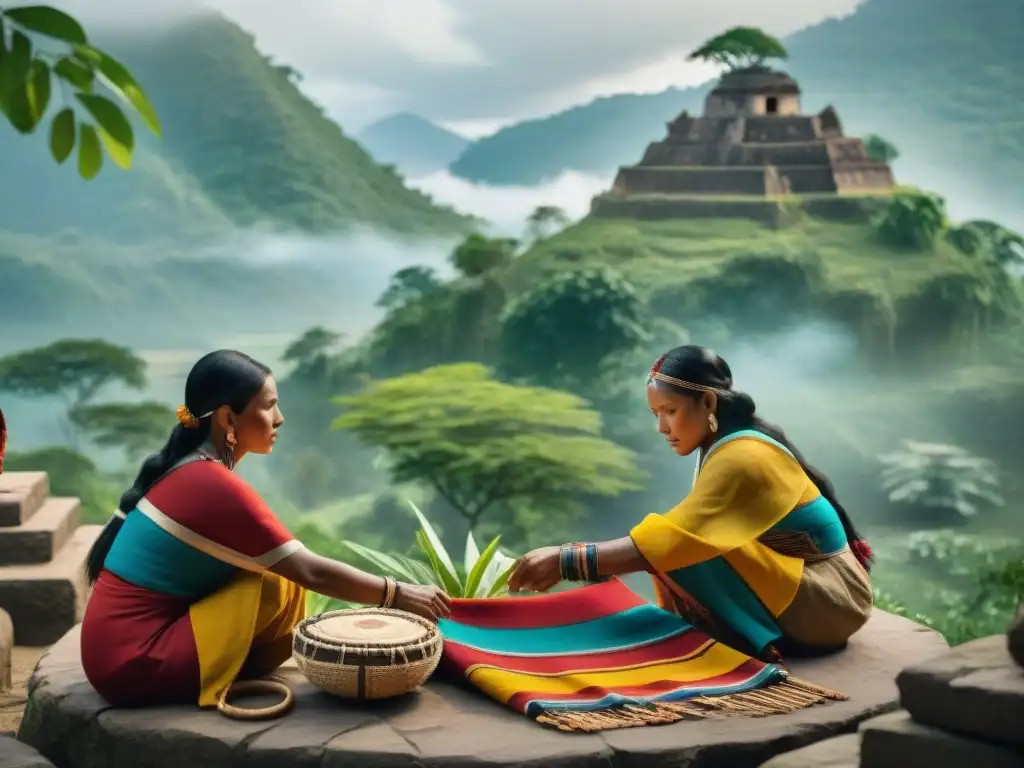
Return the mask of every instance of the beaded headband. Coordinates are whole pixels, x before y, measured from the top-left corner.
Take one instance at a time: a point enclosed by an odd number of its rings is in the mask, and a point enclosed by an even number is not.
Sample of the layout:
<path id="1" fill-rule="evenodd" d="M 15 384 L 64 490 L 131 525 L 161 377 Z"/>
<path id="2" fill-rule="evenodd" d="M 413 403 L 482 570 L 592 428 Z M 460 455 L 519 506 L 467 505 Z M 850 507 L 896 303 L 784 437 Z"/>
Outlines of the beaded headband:
<path id="1" fill-rule="evenodd" d="M 715 387 L 693 383 L 664 374 L 660 372 L 660 368 L 667 356 L 667 353 L 659 357 L 652 367 L 649 373 L 649 380 L 659 380 L 675 386 L 694 391 L 703 392 L 718 392 L 722 390 Z"/>

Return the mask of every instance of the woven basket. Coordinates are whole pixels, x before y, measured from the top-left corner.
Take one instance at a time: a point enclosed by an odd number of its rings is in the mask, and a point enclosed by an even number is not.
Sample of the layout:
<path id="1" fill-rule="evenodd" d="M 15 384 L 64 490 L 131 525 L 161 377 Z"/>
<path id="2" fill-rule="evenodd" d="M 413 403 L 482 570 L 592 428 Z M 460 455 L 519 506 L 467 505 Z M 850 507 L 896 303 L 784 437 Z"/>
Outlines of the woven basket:
<path id="1" fill-rule="evenodd" d="M 443 639 L 435 624 L 412 614 L 394 609 L 372 608 L 359 608 L 329 612 L 307 618 L 298 624 L 294 632 L 293 656 L 299 669 L 312 685 L 340 697 L 363 700 L 385 699 L 409 693 L 423 684 L 437 668 L 443 648 Z M 386 627 L 395 629 L 396 640 L 373 639 Z M 362 638 L 357 630 L 339 634 L 331 624 L 343 624 L 346 630 L 372 629 Z"/>

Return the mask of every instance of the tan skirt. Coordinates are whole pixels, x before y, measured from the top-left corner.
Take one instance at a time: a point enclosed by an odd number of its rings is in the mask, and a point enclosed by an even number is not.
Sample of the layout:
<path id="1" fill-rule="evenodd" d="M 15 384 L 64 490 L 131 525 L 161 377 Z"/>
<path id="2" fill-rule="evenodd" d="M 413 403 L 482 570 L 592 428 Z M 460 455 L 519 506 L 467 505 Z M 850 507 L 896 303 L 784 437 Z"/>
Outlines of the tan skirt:
<path id="1" fill-rule="evenodd" d="M 820 647 L 841 646 L 869 620 L 873 605 L 873 594 L 869 576 L 847 546 L 838 553 L 826 556 L 819 555 L 806 558 L 801 584 L 790 606 L 778 616 L 777 622 L 787 638 L 802 645 Z"/>

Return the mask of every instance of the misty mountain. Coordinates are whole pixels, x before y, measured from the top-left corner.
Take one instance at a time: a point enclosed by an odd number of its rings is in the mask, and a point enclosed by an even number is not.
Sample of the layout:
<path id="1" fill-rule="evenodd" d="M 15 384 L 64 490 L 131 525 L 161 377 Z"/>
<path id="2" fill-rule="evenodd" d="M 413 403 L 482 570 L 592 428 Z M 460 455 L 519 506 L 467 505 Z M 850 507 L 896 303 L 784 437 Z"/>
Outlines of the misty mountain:
<path id="1" fill-rule="evenodd" d="M 100 43 L 129 64 L 162 118 L 164 138 L 158 141 L 138 130 L 141 140 L 136 169 L 127 174 L 109 166 L 99 178 L 88 183 L 75 179 L 73 167 L 56 168 L 46 149 L 46 130 L 29 139 L 5 131 L 0 138 L 0 230 L 44 235 L 58 229 L 74 228 L 90 234 L 121 239 L 150 238 L 155 232 L 180 236 L 225 225 L 246 226 L 260 225 L 311 232 L 334 232 L 357 225 L 404 233 L 453 232 L 465 226 L 465 218 L 407 187 L 395 172 L 378 164 L 297 88 L 299 74 L 259 53 L 252 36 L 219 15 L 205 15 L 157 32 L 94 33 Z"/>
<path id="2" fill-rule="evenodd" d="M 356 139 L 378 162 L 393 165 L 405 176 L 419 176 L 443 169 L 456 160 L 469 144 L 469 140 L 422 117 L 408 112 L 391 115 L 376 121 L 356 135 Z"/>
<path id="3" fill-rule="evenodd" d="M 791 55 L 784 68 L 796 77 L 804 90 L 804 111 L 815 112 L 833 103 L 849 134 L 879 133 L 896 144 L 902 153 L 894 168 L 900 179 L 945 192 L 968 215 L 1020 220 L 1024 196 L 1019 180 L 1024 170 L 1024 50 L 1019 43 L 1024 24 L 1024 4 L 1002 0 L 868 0 L 851 15 L 802 30 L 784 40 Z M 673 89 L 654 95 L 620 95 L 601 99 L 545 118 L 516 124 L 472 144 L 450 168 L 452 173 L 472 181 L 506 185 L 533 185 L 569 169 L 609 174 L 618 166 L 638 162 L 648 142 L 663 137 L 666 123 L 684 109 L 699 113 L 710 84 L 695 88 Z"/>
<path id="4" fill-rule="evenodd" d="M 393 169 L 379 165 L 298 89 L 299 74 L 259 53 L 252 36 L 219 15 L 204 15 L 159 31 L 92 32 L 98 43 L 123 60 L 141 82 L 162 119 L 164 136 L 158 140 L 138 126 L 135 165 L 126 173 L 108 163 L 96 179 L 86 182 L 77 176 L 74 160 L 58 167 L 48 153 L 48 121 L 36 135 L 26 137 L 0 129 L 0 327 L 6 332 L 15 327 L 59 324 L 63 328 L 126 326 L 125 318 L 144 318 L 147 323 L 169 317 L 183 324 L 297 322 L 359 291 L 340 274 L 347 259 L 373 262 L 364 238 L 358 250 L 346 247 L 344 238 L 364 237 L 369 231 L 384 240 L 451 237 L 469 227 L 469 219 L 408 186 Z M 265 239 L 290 236 L 288 259 L 253 264 L 261 242 L 255 232 L 267 233 Z M 304 240 L 333 243 L 334 258 L 311 265 L 303 260 L 319 247 Z"/>

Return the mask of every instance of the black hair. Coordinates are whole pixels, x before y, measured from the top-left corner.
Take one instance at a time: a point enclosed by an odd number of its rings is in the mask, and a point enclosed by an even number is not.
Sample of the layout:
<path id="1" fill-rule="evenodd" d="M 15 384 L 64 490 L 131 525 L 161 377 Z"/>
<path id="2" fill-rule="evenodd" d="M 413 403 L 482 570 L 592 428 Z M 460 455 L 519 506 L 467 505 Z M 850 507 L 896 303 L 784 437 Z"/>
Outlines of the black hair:
<path id="1" fill-rule="evenodd" d="M 777 441 L 789 449 L 813 483 L 836 510 L 854 555 L 866 569 L 870 569 L 873 559 L 870 548 L 854 526 L 846 510 L 838 500 L 833 485 L 824 473 L 810 465 L 781 429 L 757 416 L 755 401 L 746 393 L 734 390 L 732 372 L 727 362 L 709 349 L 694 345 L 685 345 L 673 349 L 659 358 L 650 372 L 649 382 L 695 400 L 702 398 L 703 391 L 687 388 L 653 377 L 657 373 L 697 385 L 713 388 L 717 395 L 717 417 L 719 424 L 719 434 L 724 435 L 744 429 L 753 429 Z"/>
<path id="2" fill-rule="evenodd" d="M 198 421 L 198 426 L 188 427 L 181 423 L 174 426 L 167 442 L 162 449 L 145 459 L 133 484 L 122 496 L 119 503 L 119 510 L 126 514 L 133 510 L 154 484 L 179 462 L 200 447 L 208 438 L 211 432 L 212 412 L 225 404 L 239 415 L 261 390 L 272 369 L 242 353 L 232 350 L 217 350 L 206 355 L 196 362 L 188 375 L 185 386 L 184 405 Z M 114 515 L 106 525 L 92 546 L 87 557 L 86 571 L 89 584 L 93 584 L 98 578 L 116 536 L 123 524 L 123 518 Z"/>

